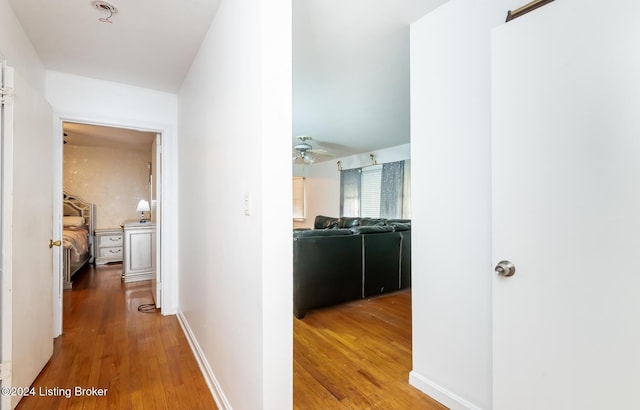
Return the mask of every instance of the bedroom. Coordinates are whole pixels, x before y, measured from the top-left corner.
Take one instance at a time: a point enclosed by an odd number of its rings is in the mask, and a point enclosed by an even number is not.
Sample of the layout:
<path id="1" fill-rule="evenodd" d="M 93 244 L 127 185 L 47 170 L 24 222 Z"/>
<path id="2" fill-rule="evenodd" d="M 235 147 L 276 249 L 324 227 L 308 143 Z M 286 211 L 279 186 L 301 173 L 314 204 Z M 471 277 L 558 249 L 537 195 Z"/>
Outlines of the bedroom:
<path id="1" fill-rule="evenodd" d="M 63 184 L 65 195 L 64 217 L 65 243 L 67 238 L 67 233 L 74 235 L 78 217 L 66 215 L 75 215 L 73 208 L 93 206 L 93 213 L 87 213 L 82 223 L 88 225 L 89 256 L 78 262 L 77 258 L 68 258 L 68 254 L 74 255 L 78 252 L 65 252 L 64 264 L 65 280 L 65 289 L 71 288 L 72 274 L 82 269 L 82 263 L 94 263 L 98 265 L 123 262 L 123 239 L 122 224 L 126 221 L 139 220 L 142 214 L 137 211 L 139 202 L 143 200 L 150 204 L 150 210 L 144 213 L 145 220 L 156 221 L 155 213 L 156 203 L 153 188 L 154 151 L 156 134 L 120 128 L 65 122 L 63 126 Z M 69 273 L 66 269 L 70 259 L 73 263 Z M 71 203 L 66 200 L 67 196 L 75 197 L 75 201 Z"/>

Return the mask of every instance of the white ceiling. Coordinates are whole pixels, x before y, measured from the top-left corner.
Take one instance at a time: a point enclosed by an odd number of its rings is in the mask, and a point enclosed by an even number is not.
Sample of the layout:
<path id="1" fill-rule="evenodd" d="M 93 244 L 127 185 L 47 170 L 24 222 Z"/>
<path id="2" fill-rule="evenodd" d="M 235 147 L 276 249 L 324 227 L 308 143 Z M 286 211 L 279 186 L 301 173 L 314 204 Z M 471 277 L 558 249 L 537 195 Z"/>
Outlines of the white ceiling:
<path id="1" fill-rule="evenodd" d="M 339 157 L 409 143 L 409 24 L 445 2 L 447 0 L 293 0 L 293 93 L 294 113 L 292 146 L 298 142 L 296 135 L 308 135 L 313 137 L 311 144 L 315 149 L 326 149 Z M 104 23 L 97 20 L 108 16 L 96 9 L 91 0 L 8 0 L 47 69 L 169 92 L 176 94 L 222 0 L 113 0 L 119 12 L 110 19 L 113 23 Z"/>
<path id="2" fill-rule="evenodd" d="M 192 62 L 217 10 L 220 0 L 113 0 L 113 4 L 118 7 L 118 13 L 111 18 L 112 23 L 104 23 L 97 20 L 108 16 L 94 7 L 91 0 L 8 0 L 47 69 L 93 78 L 123 83 L 175 93 L 179 88 Z"/>
<path id="3" fill-rule="evenodd" d="M 139 131 L 131 129 L 126 129 L 111 127 L 66 122 L 63 124 L 64 140 L 65 144 L 72 145 L 93 146 L 146 151 L 150 152 L 156 133 Z"/>
<path id="4" fill-rule="evenodd" d="M 447 0 L 293 0 L 293 112 L 294 116 L 292 145 L 297 142 L 296 135 L 312 136 L 310 143 L 314 148 L 326 149 L 340 157 L 409 143 L 409 25 Z M 318 162 L 328 157 L 317 157 Z"/>

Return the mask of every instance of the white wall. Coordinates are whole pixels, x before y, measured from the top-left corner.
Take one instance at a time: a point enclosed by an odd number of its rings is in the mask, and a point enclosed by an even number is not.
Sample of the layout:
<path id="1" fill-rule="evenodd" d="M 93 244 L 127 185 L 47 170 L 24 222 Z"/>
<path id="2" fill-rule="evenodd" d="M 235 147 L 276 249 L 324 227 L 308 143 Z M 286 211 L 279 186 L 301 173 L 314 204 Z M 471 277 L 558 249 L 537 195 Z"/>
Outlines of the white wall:
<path id="1" fill-rule="evenodd" d="M 79 118 L 112 124 L 135 124 L 138 128 L 146 125 L 150 128 L 163 126 L 171 130 L 175 129 L 177 125 L 177 96 L 169 93 L 138 87 L 47 70 L 46 75 L 46 97 L 53 107 L 55 112 L 65 116 Z"/>
<path id="2" fill-rule="evenodd" d="M 411 154 L 410 143 L 389 148 L 341 158 L 335 158 L 310 165 L 294 165 L 293 172 L 295 176 L 304 176 L 306 187 L 306 205 L 307 217 L 305 221 L 294 222 L 294 228 L 312 228 L 316 215 L 339 216 L 340 200 L 340 173 L 337 166 L 337 161 L 341 161 L 342 169 L 357 168 L 371 164 L 369 154 L 374 154 L 376 159 L 379 164 L 410 159 Z"/>
<path id="3" fill-rule="evenodd" d="M 451 0 L 411 26 L 411 110 L 412 178 L 413 248 L 423 250 L 412 254 L 413 369 L 410 376 L 411 383 L 451 408 L 492 408 L 491 330 L 491 259 L 490 46 L 490 30 L 504 22 L 508 10 L 521 6 L 522 1 L 504 0 L 481 2 L 470 0 Z"/>
<path id="4" fill-rule="evenodd" d="M 291 1 L 223 0 L 214 20 L 179 94 L 179 176 L 180 318 L 196 348 L 219 406 L 240 409 L 283 409 L 292 407 L 292 267 L 291 224 L 283 221 L 291 221 Z M 245 200 L 250 197 L 251 216 L 245 215 Z"/>
<path id="5" fill-rule="evenodd" d="M 15 68 L 17 73 L 25 79 L 39 93 L 44 94 L 44 67 L 34 48 L 12 10 L 7 0 L 0 0 L 0 59 L 3 57 L 8 60 L 9 65 Z"/>
<path id="6" fill-rule="evenodd" d="M 163 148 L 162 177 L 163 181 L 162 206 L 161 254 L 163 273 L 162 287 L 163 291 L 162 314 L 172 314 L 176 312 L 177 302 L 177 202 L 177 142 L 177 95 L 128 85 L 83 77 L 52 71 L 46 71 L 45 76 L 46 98 L 54 108 L 54 134 L 62 145 L 62 121 L 69 121 L 102 125 L 109 125 L 161 133 Z M 62 180 L 62 159 L 61 154 L 54 166 L 59 174 L 60 184 Z M 62 191 L 62 185 L 53 188 Z"/>

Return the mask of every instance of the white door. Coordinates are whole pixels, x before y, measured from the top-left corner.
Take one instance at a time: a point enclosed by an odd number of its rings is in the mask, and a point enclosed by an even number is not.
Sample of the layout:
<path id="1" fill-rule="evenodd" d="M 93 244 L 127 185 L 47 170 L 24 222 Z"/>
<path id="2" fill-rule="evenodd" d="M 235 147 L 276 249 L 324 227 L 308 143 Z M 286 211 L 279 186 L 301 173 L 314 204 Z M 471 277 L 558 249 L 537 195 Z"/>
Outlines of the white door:
<path id="1" fill-rule="evenodd" d="M 12 296 L 11 347 L 11 374 L 13 386 L 29 386 L 53 354 L 53 316 L 52 312 L 53 294 L 52 251 L 49 247 L 49 241 L 52 237 L 53 162 L 52 157 L 52 110 L 48 103 L 17 71 L 14 76 L 13 105 L 13 139 L 4 138 L 3 153 L 4 181 L 9 183 L 3 185 L 4 204 L 9 204 L 12 208 L 10 219 L 3 229 L 8 231 L 9 238 L 3 237 L 4 257 L 11 257 L 11 292 Z M 12 397 L 13 405 L 17 402 L 20 397 Z M 3 214 L 3 223 L 7 222 Z"/>
<path id="2" fill-rule="evenodd" d="M 565 0 L 552 3 L 494 30 L 492 38 L 493 261 L 510 260 L 515 266 L 515 275 L 506 278 L 493 272 L 493 338 L 494 410 L 559 409 L 640 409 L 640 200 L 640 6 L 635 1 L 621 0 L 611 4 L 593 0 Z"/>
<path id="3" fill-rule="evenodd" d="M 12 183 L 10 177 L 12 173 L 10 168 L 13 136 L 13 100 L 12 96 L 13 80 L 13 68 L 7 66 L 5 61 L 0 61 L 0 153 L 2 160 L 2 165 L 0 169 L 0 225 L 2 233 L 0 237 L 0 242 L 3 251 L 0 255 L 0 358 L 1 365 L 0 376 L 2 389 L 12 386 L 11 373 L 11 355 L 12 339 L 11 335 L 12 323 L 12 303 L 11 250 L 12 239 L 11 235 L 12 205 L 10 194 Z M 11 396 L 3 394 L 0 398 L 0 409 L 7 409 L 11 407 Z"/>

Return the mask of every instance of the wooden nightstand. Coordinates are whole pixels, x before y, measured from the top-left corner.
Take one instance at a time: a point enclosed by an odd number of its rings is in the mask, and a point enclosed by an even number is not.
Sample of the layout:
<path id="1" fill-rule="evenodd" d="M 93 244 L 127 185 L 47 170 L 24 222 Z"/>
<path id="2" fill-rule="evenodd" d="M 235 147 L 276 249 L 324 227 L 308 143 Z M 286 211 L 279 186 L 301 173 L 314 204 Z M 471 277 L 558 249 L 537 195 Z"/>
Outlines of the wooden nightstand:
<path id="1" fill-rule="evenodd" d="M 105 229 L 95 229 L 96 243 L 96 256 L 95 263 L 98 265 L 105 264 L 111 262 L 123 262 L 123 250 L 124 236 L 121 228 L 109 228 Z"/>

